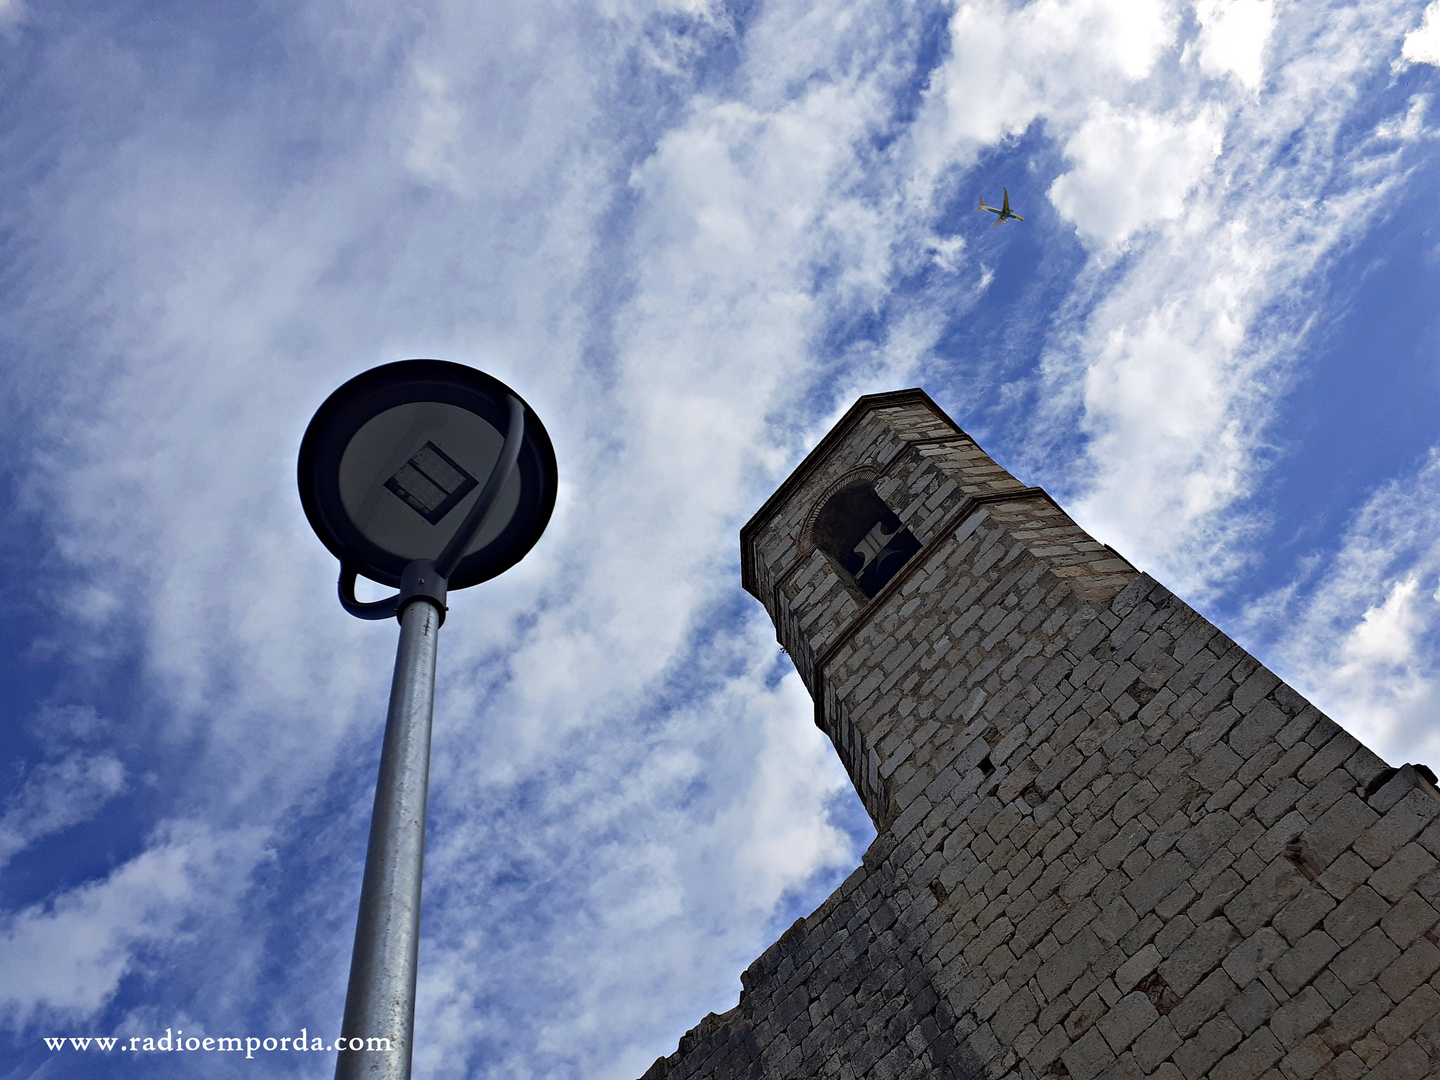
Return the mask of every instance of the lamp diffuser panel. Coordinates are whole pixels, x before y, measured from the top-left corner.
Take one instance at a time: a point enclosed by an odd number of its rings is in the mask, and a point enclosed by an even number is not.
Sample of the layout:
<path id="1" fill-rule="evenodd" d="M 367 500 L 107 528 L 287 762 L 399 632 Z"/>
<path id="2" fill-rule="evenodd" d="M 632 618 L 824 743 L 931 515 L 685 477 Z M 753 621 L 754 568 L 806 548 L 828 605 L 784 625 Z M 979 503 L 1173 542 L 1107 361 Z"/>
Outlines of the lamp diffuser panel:
<path id="1" fill-rule="evenodd" d="M 376 546 L 408 560 L 436 558 L 463 522 L 500 455 L 505 434 L 476 414 L 443 402 L 415 402 L 388 409 L 365 423 L 350 441 L 341 458 L 339 476 L 340 501 L 355 527 Z M 522 481 L 517 469 L 502 488 L 483 526 L 467 548 L 466 554 L 480 550 L 499 536 L 518 510 Z"/>

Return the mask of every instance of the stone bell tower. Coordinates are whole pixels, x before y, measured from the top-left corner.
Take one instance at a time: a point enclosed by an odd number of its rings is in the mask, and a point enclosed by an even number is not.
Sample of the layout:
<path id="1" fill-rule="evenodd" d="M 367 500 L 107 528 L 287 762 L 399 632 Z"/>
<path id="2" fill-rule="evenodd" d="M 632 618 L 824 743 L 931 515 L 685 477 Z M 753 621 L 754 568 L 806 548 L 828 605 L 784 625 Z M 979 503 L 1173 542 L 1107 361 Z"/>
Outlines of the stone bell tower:
<path id="1" fill-rule="evenodd" d="M 1290 1080 L 1440 1077 L 1440 793 L 1424 766 L 1389 767 L 1170 592 L 1080 529 L 1041 489 L 1025 486 L 997 465 L 920 390 L 863 396 L 741 531 L 744 586 L 763 603 L 814 699 L 816 724 L 830 737 L 879 833 L 860 866 L 816 912 L 796 923 L 743 974 L 739 1006 L 703 1020 L 644 1080 L 810 1078 Z"/>

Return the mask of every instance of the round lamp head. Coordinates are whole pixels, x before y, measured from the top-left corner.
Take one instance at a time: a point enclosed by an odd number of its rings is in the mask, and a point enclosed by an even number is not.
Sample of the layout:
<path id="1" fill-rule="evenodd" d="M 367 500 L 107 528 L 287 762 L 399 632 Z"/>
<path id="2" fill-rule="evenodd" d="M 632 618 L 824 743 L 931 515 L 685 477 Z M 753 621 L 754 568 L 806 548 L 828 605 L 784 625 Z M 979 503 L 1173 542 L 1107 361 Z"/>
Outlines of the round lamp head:
<path id="1" fill-rule="evenodd" d="M 405 567 L 417 559 L 436 559 L 460 527 L 485 485 L 505 443 L 512 389 L 476 369 L 445 361 L 416 359 L 383 365 L 358 375 L 337 389 L 317 410 L 302 440 L 298 469 L 300 496 L 308 520 L 323 543 L 346 566 L 379 583 L 398 587 Z M 524 436 L 516 466 L 479 530 L 450 574 L 449 589 L 464 588 L 492 578 L 520 561 L 544 532 L 556 499 L 557 473 L 553 447 L 539 418 L 525 405 Z"/>

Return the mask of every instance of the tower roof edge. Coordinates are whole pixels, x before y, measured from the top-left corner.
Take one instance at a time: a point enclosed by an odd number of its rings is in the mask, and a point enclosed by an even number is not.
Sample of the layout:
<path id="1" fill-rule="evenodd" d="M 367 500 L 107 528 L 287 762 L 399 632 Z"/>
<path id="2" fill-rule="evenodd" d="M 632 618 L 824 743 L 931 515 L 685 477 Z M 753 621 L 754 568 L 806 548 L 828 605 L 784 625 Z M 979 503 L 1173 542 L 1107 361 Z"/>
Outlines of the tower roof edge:
<path id="1" fill-rule="evenodd" d="M 804 458 L 740 530 L 742 586 L 753 595 L 758 595 L 749 541 L 788 498 L 827 458 L 865 416 L 879 409 L 910 404 L 921 404 L 962 435 L 962 429 L 921 387 L 862 395 Z"/>

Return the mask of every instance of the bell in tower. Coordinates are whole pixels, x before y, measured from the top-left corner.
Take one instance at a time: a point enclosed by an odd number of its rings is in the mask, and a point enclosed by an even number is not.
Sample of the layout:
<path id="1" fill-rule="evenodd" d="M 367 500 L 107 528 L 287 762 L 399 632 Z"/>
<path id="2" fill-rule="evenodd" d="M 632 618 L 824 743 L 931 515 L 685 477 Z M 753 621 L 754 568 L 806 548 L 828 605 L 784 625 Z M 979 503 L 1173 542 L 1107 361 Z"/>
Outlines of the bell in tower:
<path id="1" fill-rule="evenodd" d="M 816 545 L 844 571 L 850 582 L 868 598 L 873 598 L 921 546 L 918 540 L 876 493 L 870 483 L 860 482 L 836 493 L 817 516 L 814 531 Z"/>

